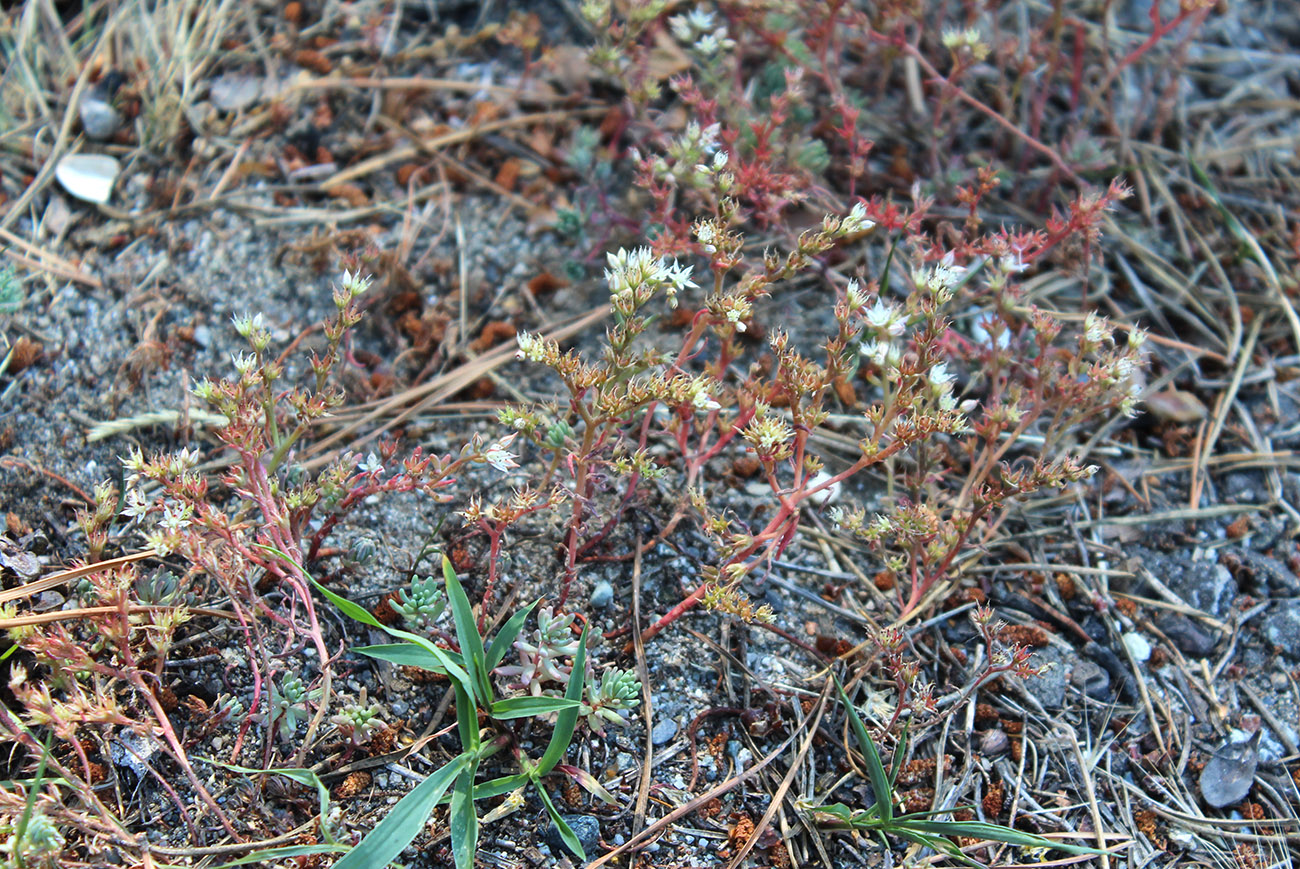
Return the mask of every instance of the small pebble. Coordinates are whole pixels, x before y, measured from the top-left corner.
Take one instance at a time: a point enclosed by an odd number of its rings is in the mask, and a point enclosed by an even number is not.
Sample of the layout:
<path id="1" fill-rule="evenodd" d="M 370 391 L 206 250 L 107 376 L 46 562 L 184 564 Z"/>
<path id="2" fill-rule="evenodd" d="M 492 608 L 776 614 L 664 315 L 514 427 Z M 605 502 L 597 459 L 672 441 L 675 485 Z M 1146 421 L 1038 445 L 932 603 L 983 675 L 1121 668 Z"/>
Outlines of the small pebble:
<path id="1" fill-rule="evenodd" d="M 588 858 L 594 857 L 600 841 L 600 829 L 599 822 L 594 816 L 573 814 L 561 814 L 560 818 L 570 827 Z M 562 853 L 568 850 L 560 834 L 559 828 L 552 822 L 548 824 L 544 842 L 556 852 Z"/>
<path id="2" fill-rule="evenodd" d="M 1145 662 L 1150 658 L 1152 650 L 1149 642 L 1139 634 L 1135 632 L 1127 632 L 1123 634 L 1122 639 L 1128 651 L 1136 662 Z"/>
<path id="3" fill-rule="evenodd" d="M 651 734 L 652 744 L 657 747 L 664 745 L 672 741 L 678 731 L 678 724 L 673 719 L 667 718 L 656 723 L 652 729 Z"/>
<path id="4" fill-rule="evenodd" d="M 112 105 L 93 93 L 83 96 L 78 106 L 78 111 L 83 129 L 89 138 L 101 141 L 111 138 L 121 126 L 122 117 Z"/>
<path id="5" fill-rule="evenodd" d="M 1000 729 L 985 731 L 980 738 L 980 750 L 983 755 L 990 757 L 998 756 L 1006 752 L 1009 747 L 1009 739 L 1006 733 Z"/>
<path id="6" fill-rule="evenodd" d="M 611 583 L 605 580 L 601 580 L 595 584 L 590 596 L 590 605 L 594 608 L 599 609 L 603 609 L 609 606 L 613 599 L 614 594 L 614 590 Z"/>

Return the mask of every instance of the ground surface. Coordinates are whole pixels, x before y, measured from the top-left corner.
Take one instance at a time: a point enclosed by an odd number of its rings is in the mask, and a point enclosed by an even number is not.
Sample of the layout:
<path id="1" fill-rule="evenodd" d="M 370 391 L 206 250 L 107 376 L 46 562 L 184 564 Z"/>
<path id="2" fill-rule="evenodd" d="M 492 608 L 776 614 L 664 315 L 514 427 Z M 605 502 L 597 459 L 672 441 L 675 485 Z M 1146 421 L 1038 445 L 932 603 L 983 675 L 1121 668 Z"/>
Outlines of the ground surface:
<path id="1" fill-rule="evenodd" d="M 158 11 L 162 30 L 203 10 L 230 17 L 180 70 L 157 64 L 126 78 L 121 125 L 102 141 L 64 137 L 50 150 L 65 115 L 80 134 L 70 83 L 87 92 L 104 72 L 104 57 L 46 37 L 86 41 L 96 31 L 37 2 L 8 15 L 1 245 L 11 266 L 0 324 L 0 501 L 8 518 L 2 549 L 6 590 L 85 559 L 88 546 L 73 517 L 129 451 L 194 447 L 215 467 L 223 458 L 189 391 L 203 377 L 228 376 L 241 342 L 231 318 L 261 311 L 279 351 L 333 311 L 331 293 L 345 264 L 359 263 L 376 276 L 339 379 L 349 399 L 317 438 L 345 428 L 341 446 L 372 450 L 380 433 L 398 436 L 399 449 L 454 453 L 475 434 L 499 438 L 498 406 L 557 400 L 557 381 L 506 352 L 516 330 L 549 331 L 590 316 L 569 344 L 594 352 L 606 327 L 603 251 L 637 239 L 593 204 L 637 219 L 647 205 L 623 163 L 598 176 L 572 159 L 587 135 L 620 152 L 621 95 L 576 59 L 592 35 L 574 6 L 539 4 L 535 18 L 470 4 L 404 10 L 359 3 L 352 12 L 256 9 L 246 18 L 214 3 Z M 898 786 L 910 810 L 971 806 L 981 819 L 1122 845 L 1108 865 L 1292 866 L 1300 845 L 1300 591 L 1297 331 L 1296 57 L 1261 10 L 1218 10 L 1176 56 L 1186 69 L 1169 89 L 1170 124 L 1161 142 L 1130 138 L 1149 58 L 1120 80 L 1119 119 L 1099 126 L 1093 184 L 1123 172 L 1138 194 L 1109 219 L 1088 297 L 1051 262 L 1033 273 L 1031 296 L 1048 308 L 1091 307 L 1153 333 L 1148 398 L 1137 421 L 1117 421 L 1087 446 L 1100 471 L 1089 483 L 1017 505 L 954 575 L 952 596 L 901 624 L 943 715 L 913 735 Z M 634 652 L 623 644 L 698 586 L 713 545 L 692 518 L 636 561 L 629 556 L 683 505 L 677 476 L 641 486 L 618 525 L 580 569 L 572 605 L 601 638 L 595 657 L 643 673 L 648 689 L 626 727 L 579 733 L 565 761 L 594 775 L 616 798 L 607 806 L 559 775 L 547 785 L 594 860 L 715 787 L 722 791 L 640 841 L 635 866 L 729 866 L 752 836 L 747 866 L 900 865 L 905 850 L 817 827 L 808 803 L 870 804 L 869 788 L 847 758 L 844 715 L 820 702 L 830 661 L 856 682 L 863 707 L 892 699 L 873 638 L 899 614 L 894 592 L 877 588 L 879 564 L 819 509 L 806 511 L 799 536 L 746 591 L 776 611 L 770 629 L 695 610 Z M 204 758 L 261 769 L 287 766 L 301 745 L 231 721 L 207 729 L 203 712 L 225 694 L 251 703 L 253 681 L 228 622 L 196 616 L 181 629 L 158 683 L 206 787 L 240 825 L 237 842 L 212 823 L 166 754 L 148 748 L 154 771 L 121 749 L 130 728 L 82 721 L 76 735 L 100 775 L 91 789 L 123 824 L 119 833 L 81 822 L 74 792 L 51 787 L 67 865 L 155 862 L 215 866 L 263 843 L 317 841 L 315 794 L 278 778 L 241 776 Z M 453 723 L 447 684 L 348 652 L 333 661 L 336 703 L 378 703 L 389 736 L 355 751 L 328 725 L 304 757 L 331 790 L 334 828 L 352 842 L 457 748 L 454 729 L 407 756 L 402 748 Z M 477 602 L 488 545 L 455 515 L 473 494 L 494 498 L 544 473 L 544 458 L 526 451 L 507 475 L 481 465 L 461 478 L 446 504 L 409 494 L 368 501 L 339 527 L 313 570 L 331 588 L 370 609 L 403 584 L 430 544 L 448 551 Z M 561 517 L 544 512 L 508 531 L 493 619 L 534 598 L 553 599 L 563 570 Z M 482 827 L 478 860 L 485 866 L 564 866 L 565 855 L 535 794 L 517 810 Z M 999 679 L 970 690 L 987 652 L 968 617 L 983 598 L 1049 669 L 1033 680 Z M 885 96 L 864 132 L 876 138 L 875 192 L 907 196 L 905 143 L 922 138 L 916 119 L 892 121 L 903 98 Z M 107 206 L 72 199 L 46 168 L 70 148 L 118 155 L 125 169 Z M 740 449 L 708 464 L 702 482 L 716 508 L 757 524 L 769 506 Z M 825 289 L 807 282 L 768 302 L 756 317 L 816 339 L 830 319 Z M 1041 226 L 1054 202 L 1006 190 L 986 203 L 991 219 Z M 453 865 L 442 809 L 401 859 L 412 867 Z M 9 617 L 76 611 L 82 602 L 71 583 L 14 599 Z M 331 649 L 383 642 L 383 635 L 322 607 Z M 884 484 L 869 476 L 853 479 L 838 497 L 875 508 Z M 288 648 L 276 667 L 318 678 L 311 649 Z M 540 752 L 550 725 L 536 721 L 513 731 L 523 751 Z M 143 547 L 122 524 L 111 530 L 105 559 Z M 974 852 L 983 861 L 1035 863 L 1038 856 L 1012 847 Z M 166 75 L 193 78 L 168 117 Z M 27 791 L 8 785 L 0 812 L 17 819 Z M 1149 18 L 1108 18 L 1120 35 L 1147 32 Z M 30 776 L 30 758 L 13 758 L 3 779 Z M 572 208 L 593 215 L 576 233 L 563 222 Z M 130 34 L 114 37 L 118 51 L 147 53 Z M 289 378 L 305 376 L 305 356 L 288 354 Z M 831 462 L 859 435 L 824 444 Z M 1234 778 L 1252 785 L 1219 807 Z M 94 627 L 69 616 L 70 631 L 85 639 Z M 122 8 L 116 27 L 143 27 Z M 672 325 L 649 336 L 671 347 Z M 326 89 L 327 77 L 364 79 Z M 879 267 L 883 247 L 860 253 Z"/>

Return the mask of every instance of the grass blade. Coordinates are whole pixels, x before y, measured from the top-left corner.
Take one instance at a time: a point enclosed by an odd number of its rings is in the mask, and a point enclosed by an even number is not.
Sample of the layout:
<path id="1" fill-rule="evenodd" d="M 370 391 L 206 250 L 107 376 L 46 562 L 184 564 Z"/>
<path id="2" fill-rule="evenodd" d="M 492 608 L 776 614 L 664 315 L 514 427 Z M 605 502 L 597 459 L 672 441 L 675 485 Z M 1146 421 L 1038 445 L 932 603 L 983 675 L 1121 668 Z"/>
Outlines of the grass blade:
<path id="1" fill-rule="evenodd" d="M 328 828 L 329 806 L 329 789 L 313 770 L 302 768 L 268 769 L 264 770 L 228 764 L 209 758 L 203 758 L 207 762 L 234 772 L 246 775 L 280 775 L 305 786 L 315 789 L 318 797 L 321 829 L 329 845 L 338 845 Z"/>
<path id="2" fill-rule="evenodd" d="M 528 617 L 541 601 L 534 602 L 516 613 L 511 617 L 496 635 L 487 650 L 486 655 L 486 665 L 489 672 L 499 666 L 520 633 Z"/>
<path id="3" fill-rule="evenodd" d="M 572 739 L 579 715 L 579 706 L 574 706 L 560 711 L 548 746 L 536 769 L 535 775 L 539 778 L 549 773 L 563 758 Z M 566 700 L 581 702 L 585 682 L 586 654 L 588 630 L 584 628 L 573 664 L 565 695 Z M 538 786 L 539 792 L 544 790 Z"/>
<path id="4" fill-rule="evenodd" d="M 401 666 L 409 666 L 445 675 L 449 673 L 438 656 L 415 644 L 407 642 L 403 643 L 374 645 L 353 648 L 351 651 Z"/>
<path id="5" fill-rule="evenodd" d="M 466 684 L 457 679 L 454 683 L 457 721 L 458 730 L 463 752 L 476 753 L 480 746 L 477 708 Z"/>
<path id="6" fill-rule="evenodd" d="M 212 869 L 232 869 L 232 867 L 254 864 L 269 864 L 295 857 L 334 853 L 346 849 L 346 846 L 338 844 L 318 844 L 314 845 L 292 845 L 266 849 L 253 852 L 235 860 L 212 867 Z"/>
<path id="7" fill-rule="evenodd" d="M 836 686 L 845 709 L 853 732 L 865 759 L 869 781 L 875 794 L 877 814 L 882 821 L 889 822 L 893 816 L 893 800 L 892 787 L 878 752 L 865 727 L 837 678 Z"/>
<path id="8" fill-rule="evenodd" d="M 467 686 L 473 700 L 481 700 L 485 705 L 490 703 L 493 691 L 488 676 L 485 652 L 471 604 L 448 558 L 444 556 L 443 565 L 448 600 L 451 606 L 458 641 L 465 666 L 472 678 L 473 685 Z"/>
<path id="9" fill-rule="evenodd" d="M 475 757 L 458 776 L 452 792 L 450 807 L 450 828 L 453 853 L 457 869 L 473 869 L 475 855 L 477 850 L 478 820 L 474 806 L 474 779 L 477 772 L 478 761 Z"/>
<path id="10" fill-rule="evenodd" d="M 524 773 L 518 773 L 497 778 L 475 787 L 474 794 L 476 800 L 489 798 L 509 793 L 532 782 L 532 777 Z"/>
<path id="11" fill-rule="evenodd" d="M 333 865 L 335 869 L 384 869 L 410 844 L 423 828 L 430 814 L 460 773 L 472 760 L 471 755 L 463 754 L 442 767 L 402 798 L 359 844 Z"/>
<path id="12" fill-rule="evenodd" d="M 551 821 L 555 824 L 563 842 L 570 851 L 585 862 L 588 858 L 578 838 L 569 825 L 565 822 L 556 809 L 550 797 L 544 788 L 538 786 L 536 789 L 541 796 Z"/>
<path id="13" fill-rule="evenodd" d="M 499 720 L 507 720 L 548 714 L 582 706 L 581 701 L 565 698 L 524 696 L 494 702 L 491 707 L 492 717 Z"/>
<path id="14" fill-rule="evenodd" d="M 1054 849 L 1077 855 L 1094 855 L 1105 853 L 1093 847 L 1071 844 L 991 823 L 974 821 L 937 821 L 904 817 L 897 820 L 908 829 L 931 835 L 946 836 L 963 836 L 977 838 L 1025 847 Z"/>

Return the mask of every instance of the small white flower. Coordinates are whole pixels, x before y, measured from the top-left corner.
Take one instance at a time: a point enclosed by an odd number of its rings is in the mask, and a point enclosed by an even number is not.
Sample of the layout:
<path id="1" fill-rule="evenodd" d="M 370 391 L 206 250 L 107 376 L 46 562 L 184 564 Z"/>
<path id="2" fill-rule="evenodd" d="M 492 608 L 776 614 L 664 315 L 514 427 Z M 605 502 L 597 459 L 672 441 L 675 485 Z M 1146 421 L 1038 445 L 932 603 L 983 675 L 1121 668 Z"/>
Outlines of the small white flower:
<path id="1" fill-rule="evenodd" d="M 518 349 L 516 355 L 516 359 L 538 362 L 544 361 L 545 341 L 539 336 L 521 332 L 516 335 Z"/>
<path id="2" fill-rule="evenodd" d="M 880 335 L 886 334 L 897 337 L 904 331 L 905 325 L 902 320 L 901 310 L 878 299 L 865 313 L 866 322 Z"/>
<path id="3" fill-rule="evenodd" d="M 188 504 L 179 506 L 168 504 L 164 506 L 163 515 L 159 523 L 161 528 L 168 531 L 179 531 L 191 524 L 192 507 Z"/>
<path id="4" fill-rule="evenodd" d="M 869 230 L 875 226 L 875 222 L 867 217 L 864 204 L 859 202 L 855 204 L 848 215 L 844 217 L 840 224 L 839 235 L 852 235 Z"/>
<path id="5" fill-rule="evenodd" d="M 125 496 L 126 505 L 120 514 L 129 519 L 135 519 L 140 518 L 146 515 L 148 511 L 149 505 L 144 496 L 140 491 L 136 489 L 128 490 Z"/>
<path id="6" fill-rule="evenodd" d="M 950 389 L 955 376 L 947 371 L 947 363 L 936 363 L 929 371 L 927 377 L 929 383 L 933 389 L 945 392 Z"/>
<path id="7" fill-rule="evenodd" d="M 512 433 L 489 445 L 484 452 L 483 457 L 485 462 L 495 469 L 504 473 L 519 466 L 515 460 L 517 456 L 509 451 L 509 447 L 518 434 Z"/>
<path id="8" fill-rule="evenodd" d="M 1085 318 L 1084 331 L 1086 341 L 1095 345 L 1101 344 L 1110 337 L 1110 330 L 1109 325 L 1104 318 L 1099 317 L 1093 312 L 1089 312 Z"/>
<path id="9" fill-rule="evenodd" d="M 383 473 L 384 469 L 379 459 L 374 452 L 370 452 L 362 463 L 358 465 L 358 470 L 362 473 L 368 474 L 375 473 Z"/>
<path id="10" fill-rule="evenodd" d="M 1007 275 L 1020 273 L 1025 271 L 1028 267 L 1021 257 L 1020 252 L 1016 252 L 1001 257 L 999 261 L 999 267 L 1002 272 Z"/>
<path id="11" fill-rule="evenodd" d="M 248 375 L 257 364 L 256 356 L 239 352 L 232 355 L 232 360 L 235 368 L 242 375 Z"/>

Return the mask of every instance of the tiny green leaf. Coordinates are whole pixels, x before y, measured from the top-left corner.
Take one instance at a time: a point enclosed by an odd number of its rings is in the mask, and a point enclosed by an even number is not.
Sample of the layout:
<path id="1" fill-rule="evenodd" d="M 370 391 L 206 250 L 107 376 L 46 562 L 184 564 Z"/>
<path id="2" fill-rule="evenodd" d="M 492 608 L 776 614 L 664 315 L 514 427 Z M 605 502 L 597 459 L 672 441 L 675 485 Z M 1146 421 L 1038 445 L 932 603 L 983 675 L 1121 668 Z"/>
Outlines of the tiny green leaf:
<path id="1" fill-rule="evenodd" d="M 497 701 L 492 704 L 491 711 L 492 717 L 501 720 L 506 720 L 548 714 L 582 706 L 581 701 L 555 697 L 541 697 L 523 696 Z"/>
<path id="2" fill-rule="evenodd" d="M 505 623 L 492 641 L 486 653 L 487 663 L 487 668 L 490 672 L 499 665 L 508 653 L 510 648 L 520 634 L 528 617 L 541 601 L 538 600 L 517 612 Z"/>

